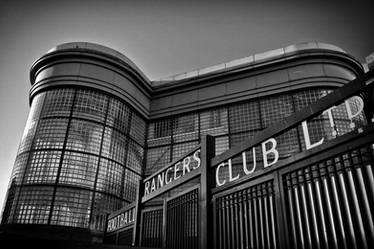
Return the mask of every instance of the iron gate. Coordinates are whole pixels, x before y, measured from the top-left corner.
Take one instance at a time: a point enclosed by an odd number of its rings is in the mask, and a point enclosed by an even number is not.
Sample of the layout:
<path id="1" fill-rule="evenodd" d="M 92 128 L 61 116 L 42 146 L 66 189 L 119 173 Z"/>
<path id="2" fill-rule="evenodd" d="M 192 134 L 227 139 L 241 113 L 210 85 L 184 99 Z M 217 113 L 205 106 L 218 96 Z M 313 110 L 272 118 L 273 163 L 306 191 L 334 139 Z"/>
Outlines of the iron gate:
<path id="1" fill-rule="evenodd" d="M 214 139 L 209 136 L 204 137 L 201 144 L 188 153 L 142 181 L 138 190 L 136 202 L 132 205 L 136 206 L 136 215 L 133 227 L 133 244 L 158 248 L 215 248 L 219 249 L 274 248 L 374 248 L 374 177 L 372 168 L 374 163 L 374 121 L 372 103 L 364 109 L 367 119 L 367 124 L 337 138 L 336 128 L 332 122 L 333 139 L 324 143 L 306 144 L 307 149 L 278 161 L 278 156 L 275 149 L 276 139 L 282 134 L 301 125 L 305 128 L 303 123 L 340 104 L 355 94 L 366 95 L 373 101 L 373 82 L 374 72 L 371 72 L 357 79 L 297 113 L 287 118 L 282 122 L 257 134 L 251 139 L 213 158 L 214 150 Z M 254 155 L 256 146 L 261 146 L 263 153 L 263 161 L 256 166 Z M 233 166 L 242 154 L 242 169 L 245 174 L 239 178 Z M 253 169 L 249 170 L 246 164 L 246 151 L 252 152 Z M 219 180 L 219 170 L 226 167 L 226 180 Z M 266 148 L 267 141 L 271 148 Z M 195 164 L 190 164 L 193 159 Z"/>

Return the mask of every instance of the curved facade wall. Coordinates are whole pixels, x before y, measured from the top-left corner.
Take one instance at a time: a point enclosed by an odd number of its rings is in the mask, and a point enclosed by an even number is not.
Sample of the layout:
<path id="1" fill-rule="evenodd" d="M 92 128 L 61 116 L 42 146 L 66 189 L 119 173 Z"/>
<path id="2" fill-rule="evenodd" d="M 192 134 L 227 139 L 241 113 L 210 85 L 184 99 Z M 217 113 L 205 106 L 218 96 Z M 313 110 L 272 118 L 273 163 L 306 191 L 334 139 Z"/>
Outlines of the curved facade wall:
<path id="1" fill-rule="evenodd" d="M 5 223 L 21 223 L 44 224 L 85 227 L 98 230 L 103 230 L 105 223 L 106 213 L 114 211 L 135 200 L 136 186 L 141 176 L 144 151 L 145 132 L 146 122 L 129 105 L 114 96 L 86 88 L 65 88 L 50 89 L 40 93 L 34 97 L 24 134 L 20 145 L 12 175 L 10 188 L 14 193 L 8 197 L 4 214 Z"/>
<path id="2" fill-rule="evenodd" d="M 216 154 L 221 153 L 259 131 L 274 124 L 325 95 L 333 89 L 347 83 L 363 71 L 354 59 L 340 51 L 322 50 L 291 51 L 284 55 L 267 58 L 263 55 L 253 57 L 258 60 L 247 64 L 240 64 L 228 70 L 214 71 L 201 76 L 161 83 L 150 82 L 129 59 L 114 50 L 90 43 L 70 43 L 59 46 L 36 61 L 31 70 L 30 113 L 14 166 L 4 210 L 2 223 L 39 224 L 82 227 L 103 232 L 106 215 L 135 200 L 137 182 L 144 175 L 149 175 L 186 152 L 199 143 L 204 134 L 216 136 Z M 300 126 L 277 138 L 281 158 L 305 149 Z M 328 118 L 326 113 L 309 122 L 312 143 L 321 136 L 332 136 Z M 346 110 L 341 106 L 333 110 L 337 132 L 341 135 L 351 130 Z M 356 118 L 364 123 L 366 119 L 362 115 Z M 352 101 L 352 109 L 358 104 Z"/>

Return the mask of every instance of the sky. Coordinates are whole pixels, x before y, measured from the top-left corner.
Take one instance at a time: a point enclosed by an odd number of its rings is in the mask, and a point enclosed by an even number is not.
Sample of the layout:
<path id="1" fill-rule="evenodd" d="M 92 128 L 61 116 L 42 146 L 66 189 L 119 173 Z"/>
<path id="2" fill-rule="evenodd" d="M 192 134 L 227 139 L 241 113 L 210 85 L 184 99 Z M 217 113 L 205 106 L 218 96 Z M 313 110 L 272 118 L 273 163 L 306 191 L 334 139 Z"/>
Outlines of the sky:
<path id="1" fill-rule="evenodd" d="M 0 0 L 0 192 L 0 211 L 3 205 L 16 154 L 26 121 L 29 109 L 28 93 L 30 88 L 29 71 L 33 62 L 53 47 L 62 43 L 76 41 L 84 41 L 96 43 L 110 47 L 122 53 L 132 60 L 151 80 L 178 73 L 186 72 L 235 59 L 301 42 L 316 41 L 337 45 L 361 61 L 369 54 L 374 52 L 374 32 L 372 18 L 374 11 L 369 1 L 274 1 L 237 1 L 233 0 L 227 1 L 197 1 L 193 0 L 185 1 L 141 1 L 112 0 L 100 1 L 74 1 L 68 0 L 60 1 L 48 0 L 21 1 L 13 0 L 5 2 Z"/>

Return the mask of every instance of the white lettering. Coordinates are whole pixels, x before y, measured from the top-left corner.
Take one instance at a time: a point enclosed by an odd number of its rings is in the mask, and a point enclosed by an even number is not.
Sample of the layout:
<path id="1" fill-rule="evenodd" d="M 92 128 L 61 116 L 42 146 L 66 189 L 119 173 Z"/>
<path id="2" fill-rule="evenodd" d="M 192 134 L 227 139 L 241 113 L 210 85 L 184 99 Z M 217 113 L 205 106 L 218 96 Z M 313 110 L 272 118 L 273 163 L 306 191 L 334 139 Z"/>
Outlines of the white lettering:
<path id="1" fill-rule="evenodd" d="M 219 177 L 219 172 L 220 168 L 225 166 L 225 163 L 222 163 L 218 165 L 216 169 L 216 180 L 217 186 L 221 186 L 225 184 L 226 182 L 226 180 L 225 180 L 222 182 L 220 182 Z"/>
<path id="2" fill-rule="evenodd" d="M 190 168 L 189 167 L 191 160 L 191 158 L 190 157 L 186 157 L 183 161 L 183 175 L 185 175 L 187 169 L 188 174 L 190 172 Z"/>
<path id="3" fill-rule="evenodd" d="M 165 179 L 166 177 L 165 181 L 166 185 L 170 183 L 172 181 L 172 177 L 169 178 L 169 181 L 167 177 L 169 175 L 169 171 L 173 169 L 173 167 L 169 167 L 166 171 L 165 176 L 166 174 Z"/>
<path id="4" fill-rule="evenodd" d="M 233 177 L 232 176 L 232 162 L 230 158 L 228 161 L 229 178 L 229 180 L 230 182 L 235 180 L 239 179 L 240 175 L 238 174 L 237 176 Z"/>
<path id="5" fill-rule="evenodd" d="M 279 154 L 277 150 L 276 151 L 277 141 L 273 138 L 271 138 L 262 143 L 262 149 L 263 155 L 264 167 L 268 167 L 274 164 L 278 161 L 279 157 Z M 274 154 L 274 158 L 273 162 L 269 163 L 268 160 L 267 155 L 269 154 L 272 153 Z M 270 142 L 272 145 L 272 146 L 269 151 L 266 148 L 266 144 Z"/>
<path id="6" fill-rule="evenodd" d="M 313 144 L 311 144 L 308 130 L 307 123 L 306 121 L 303 121 L 302 124 L 304 138 L 306 146 L 307 151 L 308 150 L 317 146 L 321 145 L 323 143 L 324 139 L 323 137 L 320 141 Z"/>
<path id="7" fill-rule="evenodd" d="M 350 125 L 352 129 L 355 128 L 355 124 L 353 122 L 353 118 L 359 115 L 362 111 L 364 107 L 364 103 L 361 97 L 357 96 L 354 96 L 349 99 L 345 101 L 345 105 L 347 110 L 348 118 L 350 119 L 351 123 Z M 358 105 L 358 109 L 353 115 L 350 103 L 350 101 L 351 101 L 357 105 Z"/>
<path id="8" fill-rule="evenodd" d="M 145 184 L 145 191 L 144 195 L 148 195 L 150 193 L 149 190 L 150 183 L 148 180 Z"/>
<path id="9" fill-rule="evenodd" d="M 158 185 L 159 187 L 163 187 L 164 183 L 164 180 L 165 176 L 163 171 L 162 173 L 158 175 Z"/>
<path id="10" fill-rule="evenodd" d="M 251 170 L 248 170 L 247 167 L 246 155 L 245 150 L 242 154 L 243 164 L 243 169 L 245 174 L 248 175 L 254 172 L 256 168 L 256 156 L 255 147 L 252 148 L 253 158 L 253 166 Z"/>
<path id="11" fill-rule="evenodd" d="M 193 168 L 194 170 L 200 167 L 201 162 L 200 155 L 200 150 L 199 150 L 197 151 L 193 154 L 193 157 L 196 162 L 197 160 L 197 166 L 194 166 Z"/>
<path id="12" fill-rule="evenodd" d="M 180 174 L 177 178 L 177 172 L 180 170 L 179 165 L 182 163 L 180 162 L 179 162 L 175 164 L 174 167 L 174 180 L 176 180 L 180 178 L 181 176 Z"/>
<path id="13" fill-rule="evenodd" d="M 153 178 L 151 184 L 151 192 L 154 192 L 156 189 L 155 178 Z"/>

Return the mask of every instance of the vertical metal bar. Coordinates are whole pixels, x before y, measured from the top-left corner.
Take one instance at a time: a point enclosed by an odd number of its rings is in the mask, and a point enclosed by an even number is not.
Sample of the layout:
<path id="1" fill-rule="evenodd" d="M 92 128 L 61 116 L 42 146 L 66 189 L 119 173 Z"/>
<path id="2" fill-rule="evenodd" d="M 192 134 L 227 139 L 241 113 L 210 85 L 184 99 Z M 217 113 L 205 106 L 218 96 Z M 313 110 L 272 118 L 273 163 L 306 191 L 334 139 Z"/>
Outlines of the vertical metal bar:
<path id="1" fill-rule="evenodd" d="M 360 168 L 356 168 L 357 177 L 359 185 L 360 193 L 361 193 L 361 197 L 363 204 L 362 206 L 365 212 L 365 219 L 367 222 L 369 230 L 366 234 L 371 237 L 370 238 L 371 241 L 374 241 L 374 229 L 373 218 L 370 210 L 370 206 L 368 198 L 368 194 L 366 190 L 365 185 L 364 179 L 362 173 L 362 169 Z"/>
<path id="2" fill-rule="evenodd" d="M 257 205 L 258 199 L 256 189 L 256 187 L 253 187 L 252 192 L 253 199 L 254 211 L 254 222 L 255 228 L 254 226 L 255 238 L 255 243 L 257 248 L 261 247 L 260 246 L 259 239 L 259 225 L 258 218 Z"/>
<path id="3" fill-rule="evenodd" d="M 292 233 L 291 235 L 293 243 L 293 248 L 297 248 L 298 246 L 297 237 L 295 216 L 294 212 L 295 208 L 293 202 L 292 188 L 293 188 L 291 180 L 291 175 L 290 173 L 286 175 L 286 182 L 287 192 L 289 212 L 290 215 Z"/>
<path id="4" fill-rule="evenodd" d="M 301 192 L 303 208 L 306 229 L 307 235 L 307 243 L 309 248 L 312 248 L 312 241 L 310 228 L 310 224 L 308 215 L 309 213 L 307 203 L 305 190 L 305 186 L 303 185 L 301 185 Z"/>
<path id="5" fill-rule="evenodd" d="M 363 248 L 368 248 L 368 246 L 365 233 L 365 229 L 364 229 L 362 216 L 359 206 L 360 208 L 360 204 L 358 201 L 356 188 L 352 173 L 352 171 L 348 171 L 347 173 L 348 177 L 348 180 L 352 198 L 355 206 L 356 208 L 354 209 L 358 223 L 358 228 L 362 243 Z"/>
<path id="6" fill-rule="evenodd" d="M 229 235 L 231 242 L 231 247 L 234 248 L 235 248 L 235 225 L 234 216 L 233 194 L 230 194 L 230 204 L 229 208 L 230 216 L 231 229 L 228 231 L 230 232 Z"/>
<path id="7" fill-rule="evenodd" d="M 193 200 L 193 193 L 191 193 L 190 195 L 189 193 L 188 199 L 186 205 L 187 206 L 186 209 L 187 225 L 186 238 L 186 248 L 190 248 L 191 236 L 192 221 L 192 217 L 191 212 L 192 206 L 191 204 Z M 215 229 L 215 227 L 213 224 L 213 229 Z M 215 211 L 214 208 L 213 211 Z"/>
<path id="8" fill-rule="evenodd" d="M 318 167 L 318 165 L 313 165 L 312 168 L 312 172 L 313 180 L 316 191 L 316 196 L 318 211 L 322 228 L 321 228 L 324 245 L 324 248 L 329 248 L 329 243 L 328 239 L 326 221 L 325 214 L 323 206 L 321 191 L 320 181 L 320 177 Z"/>
<path id="9" fill-rule="evenodd" d="M 321 248 L 321 245 L 319 235 L 319 227 L 317 221 L 317 211 L 315 207 L 315 203 L 314 196 L 312 181 L 312 176 L 311 167 L 310 169 L 309 167 L 305 169 L 305 177 L 307 189 L 311 210 L 312 224 L 313 224 L 314 232 L 315 244 L 317 247 L 319 249 Z"/>
<path id="10" fill-rule="evenodd" d="M 273 244 L 275 249 L 278 248 L 277 243 L 276 232 L 275 221 L 274 216 L 275 218 L 274 209 L 273 195 L 271 195 L 270 198 L 270 213 L 272 228 L 272 236 Z"/>
<path id="11" fill-rule="evenodd" d="M 199 202 L 200 210 L 200 233 L 200 248 L 211 248 L 212 232 L 210 228 L 209 230 L 208 224 L 211 224 L 212 217 L 211 206 L 211 196 L 210 189 L 213 185 L 209 170 L 210 166 L 210 160 L 214 157 L 215 153 L 215 137 L 207 135 L 202 138 L 201 145 L 201 164 L 200 168 L 201 172 L 200 181 Z"/>
<path id="12" fill-rule="evenodd" d="M 297 230 L 299 231 L 299 235 L 301 246 L 301 248 L 305 248 L 305 241 L 302 223 L 301 206 L 300 208 L 298 189 L 297 174 L 296 172 L 292 172 L 291 175 L 291 179 L 293 194 L 295 201 L 295 205 L 297 220 Z"/>
<path id="13" fill-rule="evenodd" d="M 353 246 L 353 248 L 357 248 L 357 244 L 355 232 L 354 230 L 352 217 L 349 202 L 346 187 L 347 184 L 346 184 L 343 173 L 339 173 L 338 176 L 341 187 L 342 194 L 344 206 L 345 206 L 345 217 L 348 223 L 348 235 L 350 239 L 351 243 L 350 246 Z"/>
<path id="14" fill-rule="evenodd" d="M 257 200 L 259 204 L 260 221 L 260 225 L 261 243 L 261 248 L 264 248 L 265 246 L 264 229 L 264 219 L 262 203 L 263 196 L 262 192 L 263 188 L 263 184 L 261 184 L 258 189 L 258 196 Z"/>
<path id="15" fill-rule="evenodd" d="M 311 235 L 309 218 L 308 216 L 309 212 L 308 208 L 308 204 L 306 200 L 305 185 L 304 173 L 303 170 L 298 170 L 298 186 L 300 187 L 301 197 L 302 207 L 303 207 L 301 211 L 303 211 L 305 223 L 306 232 L 306 236 L 307 242 L 306 240 L 306 245 L 308 245 L 308 248 L 312 248 L 312 240 Z"/>
<path id="16" fill-rule="evenodd" d="M 269 195 L 268 186 L 266 186 L 266 191 L 264 197 L 264 203 L 265 211 L 264 209 L 265 217 L 266 235 L 267 248 L 270 248 L 271 246 L 270 234 L 269 219 L 268 202 Z"/>
<path id="17" fill-rule="evenodd" d="M 239 222 L 240 218 L 239 216 L 238 203 L 238 192 L 237 192 L 233 195 L 234 197 L 234 209 L 235 225 L 235 229 L 234 233 L 236 240 L 235 238 L 236 244 L 236 248 L 239 248 L 240 242 Z"/>
<path id="18" fill-rule="evenodd" d="M 244 235 L 243 228 L 244 230 L 243 223 L 244 214 L 243 209 L 243 191 L 240 191 L 239 194 L 239 198 L 238 202 L 239 208 L 239 220 L 240 238 L 240 248 L 243 249 L 244 249 Z"/>
<path id="19" fill-rule="evenodd" d="M 305 242 L 303 229 L 302 222 L 301 209 L 299 201 L 298 193 L 298 189 L 297 187 L 293 187 L 294 195 L 295 196 L 296 210 L 298 222 L 298 226 L 300 237 L 301 247 L 304 248 L 305 248 Z"/>
<path id="20" fill-rule="evenodd" d="M 247 198 L 247 190 L 244 190 L 243 193 L 243 218 L 244 222 L 243 227 L 244 225 L 243 230 L 244 248 L 248 248 L 249 244 L 248 236 L 249 232 L 250 232 L 248 228 L 249 228 L 248 223 L 248 215 Z"/>
<path id="21" fill-rule="evenodd" d="M 166 247 L 167 241 L 167 221 L 167 216 L 168 212 L 167 207 L 168 207 L 167 202 L 165 199 L 163 203 L 162 216 L 162 225 L 161 223 L 159 227 L 161 227 L 159 232 L 161 235 L 161 243 L 162 247 Z"/>
<path id="22" fill-rule="evenodd" d="M 311 182 L 307 183 L 309 200 L 311 204 L 311 211 L 313 227 L 315 230 L 314 235 L 316 242 L 317 248 L 321 248 L 321 244 L 319 236 L 319 230 L 317 220 L 317 211 L 315 207 L 314 193 L 313 192 L 312 184 Z"/>
<path id="23" fill-rule="evenodd" d="M 372 165 L 370 164 L 369 164 L 364 167 L 365 169 L 366 175 L 365 173 L 366 177 L 367 175 L 368 183 L 369 186 L 367 187 L 371 190 L 370 192 L 371 196 L 371 200 L 374 200 L 374 177 L 372 169 Z"/>
<path id="24" fill-rule="evenodd" d="M 255 231 L 254 227 L 256 224 L 253 218 L 254 212 L 254 206 L 253 208 L 254 201 L 253 192 L 252 194 L 253 189 L 251 188 L 249 189 L 248 190 L 248 208 L 249 206 L 248 212 L 249 220 L 250 232 L 250 236 L 249 241 L 250 239 L 250 244 L 251 248 L 254 248 L 255 246 Z"/>
<path id="25" fill-rule="evenodd" d="M 335 227 L 336 227 L 335 224 L 334 220 L 332 207 L 331 203 L 331 199 L 328 187 L 327 179 L 326 176 L 323 180 L 323 185 L 326 202 L 327 206 L 327 210 L 329 221 L 331 231 L 332 235 L 332 240 L 334 248 L 338 249 L 338 244 L 336 232 Z"/>
<path id="26" fill-rule="evenodd" d="M 338 223 L 341 236 L 341 240 L 340 241 L 345 249 L 346 247 L 347 249 L 347 244 L 344 226 L 342 218 L 341 210 L 340 206 L 339 195 L 337 189 L 335 178 L 335 175 L 331 175 L 330 177 L 333 194 L 336 210 L 336 212 L 335 212 L 338 218 Z"/>

